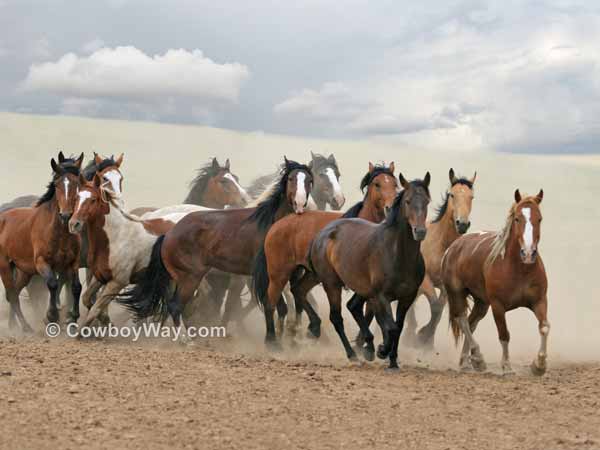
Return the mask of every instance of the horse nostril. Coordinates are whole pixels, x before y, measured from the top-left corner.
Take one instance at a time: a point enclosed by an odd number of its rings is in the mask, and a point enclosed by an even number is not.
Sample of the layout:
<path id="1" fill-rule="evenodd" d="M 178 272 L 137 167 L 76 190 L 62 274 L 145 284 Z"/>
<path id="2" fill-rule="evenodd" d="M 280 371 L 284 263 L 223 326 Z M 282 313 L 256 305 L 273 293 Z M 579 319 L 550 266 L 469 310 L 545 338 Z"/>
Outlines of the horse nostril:
<path id="1" fill-rule="evenodd" d="M 526 257 L 526 253 L 524 249 L 521 249 L 520 252 L 521 257 L 524 258 Z"/>
<path id="2" fill-rule="evenodd" d="M 532 257 L 536 257 L 537 255 L 537 251 L 535 248 L 532 252 Z"/>

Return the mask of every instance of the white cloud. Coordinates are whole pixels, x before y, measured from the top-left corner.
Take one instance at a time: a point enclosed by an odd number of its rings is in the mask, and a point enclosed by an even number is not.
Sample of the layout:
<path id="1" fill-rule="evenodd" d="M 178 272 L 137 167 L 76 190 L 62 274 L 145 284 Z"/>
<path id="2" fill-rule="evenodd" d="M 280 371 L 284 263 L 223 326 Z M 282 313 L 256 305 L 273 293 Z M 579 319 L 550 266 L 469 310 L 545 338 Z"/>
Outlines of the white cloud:
<path id="1" fill-rule="evenodd" d="M 204 56 L 202 50 L 169 50 L 163 55 L 149 56 L 132 46 L 113 48 L 102 48 L 87 56 L 79 56 L 73 53 L 64 54 L 58 61 L 32 65 L 26 78 L 20 87 L 25 91 L 44 91 L 69 97 L 92 98 L 130 99 L 138 101 L 151 100 L 161 97 L 192 98 L 215 102 L 237 102 L 241 86 L 250 75 L 247 66 L 237 63 L 219 64 Z"/>

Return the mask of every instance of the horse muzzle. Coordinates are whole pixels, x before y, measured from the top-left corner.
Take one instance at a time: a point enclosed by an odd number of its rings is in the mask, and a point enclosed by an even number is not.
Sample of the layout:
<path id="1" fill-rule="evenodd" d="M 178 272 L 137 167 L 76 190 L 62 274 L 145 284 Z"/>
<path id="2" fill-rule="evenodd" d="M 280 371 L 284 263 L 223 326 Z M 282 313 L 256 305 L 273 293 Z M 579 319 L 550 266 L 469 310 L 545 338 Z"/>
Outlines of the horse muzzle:
<path id="1" fill-rule="evenodd" d="M 342 208 L 345 203 L 346 199 L 343 195 L 337 195 L 331 200 L 330 204 L 333 210 L 338 211 Z"/>
<path id="2" fill-rule="evenodd" d="M 529 250 L 522 248 L 521 248 L 520 252 L 520 256 L 523 263 L 526 264 L 532 264 L 536 262 L 538 254 L 537 249 L 533 249 Z"/>
<path id="3" fill-rule="evenodd" d="M 471 224 L 470 221 L 463 221 L 459 219 L 458 218 L 455 222 L 456 229 L 459 234 L 465 234 L 468 230 L 469 229 Z"/>
<path id="4" fill-rule="evenodd" d="M 69 230 L 71 234 L 78 234 L 82 231 L 83 227 L 83 223 L 78 220 L 74 220 L 76 221 L 69 221 Z"/>
<path id="5" fill-rule="evenodd" d="M 68 223 L 72 216 L 72 213 L 59 213 L 59 217 L 63 225 L 65 225 Z"/>
<path id="6" fill-rule="evenodd" d="M 425 239 L 427 231 L 426 227 L 422 226 L 423 227 L 413 227 L 412 229 L 414 241 L 422 241 Z"/>

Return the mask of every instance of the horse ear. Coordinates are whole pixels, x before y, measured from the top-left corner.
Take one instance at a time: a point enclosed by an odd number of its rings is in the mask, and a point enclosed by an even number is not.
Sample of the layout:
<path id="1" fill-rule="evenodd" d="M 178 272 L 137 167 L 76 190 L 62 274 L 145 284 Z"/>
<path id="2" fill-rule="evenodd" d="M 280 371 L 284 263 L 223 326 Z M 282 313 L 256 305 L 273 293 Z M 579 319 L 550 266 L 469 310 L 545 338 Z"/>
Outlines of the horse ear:
<path id="1" fill-rule="evenodd" d="M 329 162 L 337 164 L 336 163 L 336 159 L 333 153 L 329 155 L 328 160 Z"/>
<path id="2" fill-rule="evenodd" d="M 58 160 L 59 163 L 63 163 L 65 160 L 65 159 L 64 155 L 62 151 L 59 151 Z"/>
<path id="3" fill-rule="evenodd" d="M 80 169 L 82 165 L 84 157 L 84 153 L 82 152 L 77 160 L 76 159 L 75 165 Z"/>
<path id="4" fill-rule="evenodd" d="M 230 162 L 229 158 L 228 158 L 225 163 L 225 168 L 228 170 L 230 170 Z"/>
<path id="5" fill-rule="evenodd" d="M 51 160 L 51 166 L 54 172 L 58 174 L 60 169 L 57 163 L 53 157 Z"/>
<path id="6" fill-rule="evenodd" d="M 542 188 L 537 195 L 534 200 L 535 200 L 536 203 L 539 204 L 542 202 L 544 193 Z"/>
<path id="7" fill-rule="evenodd" d="M 212 168 L 215 169 L 219 169 L 220 167 L 220 166 L 216 157 L 215 156 L 212 160 Z"/>
<path id="8" fill-rule="evenodd" d="M 451 184 L 454 185 L 458 180 L 455 175 L 453 168 L 452 167 L 449 171 L 449 179 Z"/>
<path id="9" fill-rule="evenodd" d="M 284 156 L 284 163 L 287 169 L 288 166 L 289 168 L 289 161 L 285 155 Z"/>
<path id="10" fill-rule="evenodd" d="M 96 188 L 100 188 L 102 184 L 102 180 L 97 172 L 94 176 L 93 181 L 93 186 Z"/>
<path id="11" fill-rule="evenodd" d="M 393 174 L 395 170 L 395 163 L 392 161 L 389 165 L 388 167 L 389 171 Z"/>
<path id="12" fill-rule="evenodd" d="M 101 164 L 103 160 L 102 159 L 98 153 L 94 152 L 94 162 L 96 165 L 100 165 Z"/>
<path id="13" fill-rule="evenodd" d="M 121 153 L 121 154 L 117 159 L 115 162 L 117 168 L 121 168 L 120 167 L 123 161 L 124 157 L 124 153 Z"/>
<path id="14" fill-rule="evenodd" d="M 405 189 L 408 189 L 409 185 L 409 183 L 400 172 L 398 176 L 402 187 Z"/>
<path id="15" fill-rule="evenodd" d="M 426 187 L 429 188 L 430 183 L 431 179 L 430 173 L 428 171 L 425 176 L 423 181 Z"/>
<path id="16" fill-rule="evenodd" d="M 373 162 L 369 162 L 369 173 L 373 173 L 373 172 L 375 168 L 373 164 L 371 163 Z"/>
<path id="17" fill-rule="evenodd" d="M 315 155 L 312 150 L 310 152 L 311 156 L 311 160 L 314 160 L 315 159 Z"/>
<path id="18" fill-rule="evenodd" d="M 477 172 L 475 171 L 473 176 L 470 181 L 472 183 L 470 184 L 475 184 L 475 183 L 477 176 Z"/>
<path id="19" fill-rule="evenodd" d="M 515 202 L 518 203 L 520 202 L 522 198 L 520 193 L 518 188 L 517 190 L 516 188 L 514 195 Z"/>

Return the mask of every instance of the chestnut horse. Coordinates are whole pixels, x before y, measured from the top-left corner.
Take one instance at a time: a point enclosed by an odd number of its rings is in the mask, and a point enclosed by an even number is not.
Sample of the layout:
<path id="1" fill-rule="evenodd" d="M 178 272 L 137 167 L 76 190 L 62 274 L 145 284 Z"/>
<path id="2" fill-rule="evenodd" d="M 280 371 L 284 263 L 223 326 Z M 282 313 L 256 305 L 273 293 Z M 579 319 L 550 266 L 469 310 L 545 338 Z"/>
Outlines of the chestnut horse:
<path id="1" fill-rule="evenodd" d="M 264 240 L 265 235 L 274 222 L 291 213 L 302 214 L 307 204 L 312 185 L 312 174 L 308 166 L 286 159 L 280 177 L 266 199 L 254 208 L 218 210 L 188 214 L 171 230 L 156 240 L 153 249 L 150 264 L 138 283 L 118 296 L 118 301 L 132 311 L 139 320 L 156 315 L 164 320 L 169 313 L 177 327 L 181 325 L 181 311 L 192 297 L 203 278 L 212 268 L 240 275 L 250 275 L 254 259 Z M 171 296 L 172 281 L 177 287 Z"/>
<path id="2" fill-rule="evenodd" d="M 385 220 L 378 224 L 359 219 L 339 219 L 329 224 L 316 236 L 310 249 L 309 262 L 311 269 L 322 283 L 330 303 L 330 318 L 341 340 L 349 359 L 355 359 L 356 355 L 345 334 L 341 312 L 342 288 L 347 287 L 355 292 L 350 309 L 368 343 L 364 355 L 372 360 L 373 349 L 373 337 L 363 316 L 363 305 L 369 298 L 375 311 L 377 320 L 383 331 L 384 343 L 379 346 L 377 354 L 383 359 L 389 356 L 390 369 L 398 369 L 397 358 L 398 343 L 406 313 L 414 301 L 425 274 L 425 265 L 420 250 L 420 244 L 427 234 L 426 224 L 427 208 L 430 201 L 429 189 L 430 175 L 428 171 L 423 180 L 408 182 L 400 173 L 399 177 L 403 190 L 397 195 L 392 207 Z M 395 323 L 392 315 L 390 303 L 397 300 L 398 304 Z"/>
<path id="3" fill-rule="evenodd" d="M 452 329 L 457 342 L 462 333 L 465 337 L 460 362 L 460 369 L 469 369 L 469 365 L 478 370 L 485 370 L 486 365 L 473 334 L 480 320 L 484 317 L 491 306 L 502 349 L 501 367 L 504 373 L 512 373 L 508 349 L 510 337 L 504 313 L 520 307 L 527 307 L 536 315 L 541 340 L 541 344 L 536 358 L 531 365 L 532 372 L 537 376 L 546 372 L 547 340 L 550 327 L 547 317 L 547 278 L 543 262 L 538 252 L 542 217 L 539 205 L 544 197 L 541 189 L 536 196 L 522 196 L 517 188 L 514 195 L 515 202 L 510 209 L 505 226 L 499 233 L 485 232 L 471 233 L 456 240 L 447 251 L 442 261 L 442 279 L 447 295 Z M 468 317 L 468 295 L 474 300 L 474 305 Z"/>
<path id="4" fill-rule="evenodd" d="M 19 297 L 20 292 L 29 282 L 34 275 L 39 274 L 43 277 L 50 292 L 50 301 L 46 317 L 49 322 L 59 321 L 58 302 L 59 278 L 64 278 L 70 283 L 74 300 L 69 320 L 76 321 L 79 316 L 79 298 L 81 290 L 78 273 L 81 240 L 78 236 L 73 236 L 68 233 L 67 223 L 73 213 L 80 182 L 80 170 L 83 159 L 83 154 L 77 159 L 65 158 L 61 151 L 58 156 L 58 163 L 52 158 L 51 163 L 53 176 L 44 195 L 38 199 L 35 207 L 13 208 L 0 214 L 0 276 L 6 290 L 6 296 L 10 306 L 9 326 L 13 326 L 17 317 L 24 332 L 33 331 L 21 311 Z"/>
<path id="5" fill-rule="evenodd" d="M 267 234 L 264 245 L 256 259 L 253 271 L 253 288 L 257 298 L 264 308 L 267 329 L 266 342 L 270 345 L 274 345 L 276 337 L 273 321 L 273 310 L 279 300 L 285 286 L 297 274 L 299 268 L 308 268 L 308 255 L 312 241 L 318 232 L 331 222 L 342 217 L 341 213 L 314 211 L 308 211 L 304 214 L 287 216 L 273 225 Z M 398 191 L 398 184 L 394 174 L 394 162 L 388 166 L 369 163 L 369 169 L 361 181 L 360 188 L 362 192 L 366 191 L 364 199 L 352 207 L 343 217 L 356 217 L 373 222 L 381 222 L 392 206 Z M 292 280 L 292 291 L 296 305 L 296 318 L 293 329 L 300 324 L 302 309 L 306 309 L 310 319 L 309 329 L 314 336 L 320 336 L 320 319 L 306 298 L 307 292 L 318 283 L 312 273 L 308 272 L 303 277 Z"/>

